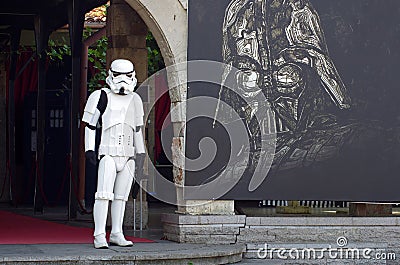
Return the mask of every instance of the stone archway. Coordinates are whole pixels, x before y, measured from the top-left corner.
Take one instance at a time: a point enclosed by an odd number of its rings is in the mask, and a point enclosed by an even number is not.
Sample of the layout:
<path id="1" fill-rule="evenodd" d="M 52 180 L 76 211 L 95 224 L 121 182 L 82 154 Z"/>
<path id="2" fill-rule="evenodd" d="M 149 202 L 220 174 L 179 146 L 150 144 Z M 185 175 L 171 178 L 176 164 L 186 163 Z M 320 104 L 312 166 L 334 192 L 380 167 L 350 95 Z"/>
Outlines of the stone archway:
<path id="1" fill-rule="evenodd" d="M 125 0 L 140 16 L 153 34 L 161 50 L 166 65 L 168 66 L 187 61 L 187 5 L 184 0 L 165 0 L 161 1 L 145 0 Z"/>

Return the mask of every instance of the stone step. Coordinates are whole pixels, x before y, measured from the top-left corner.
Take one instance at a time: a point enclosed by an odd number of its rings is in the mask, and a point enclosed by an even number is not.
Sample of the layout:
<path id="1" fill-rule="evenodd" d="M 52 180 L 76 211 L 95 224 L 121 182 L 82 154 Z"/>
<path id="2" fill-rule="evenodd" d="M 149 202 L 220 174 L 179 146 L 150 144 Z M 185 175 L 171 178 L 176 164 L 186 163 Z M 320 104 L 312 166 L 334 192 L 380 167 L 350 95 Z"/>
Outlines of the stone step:
<path id="1" fill-rule="evenodd" d="M 78 265 L 82 264 L 86 265 L 103 264 L 127 264 L 138 265 L 142 264 L 167 265 L 210 264 L 230 264 L 240 262 L 245 249 L 245 245 L 223 245 L 219 246 L 215 245 L 179 244 L 174 243 L 136 243 L 133 247 L 127 248 L 117 247 L 113 247 L 103 250 L 95 250 L 91 244 L 49 245 L 0 245 L 0 264 L 14 265 L 25 264 L 34 264 L 49 265 L 58 264 L 67 265 L 71 264 Z"/>

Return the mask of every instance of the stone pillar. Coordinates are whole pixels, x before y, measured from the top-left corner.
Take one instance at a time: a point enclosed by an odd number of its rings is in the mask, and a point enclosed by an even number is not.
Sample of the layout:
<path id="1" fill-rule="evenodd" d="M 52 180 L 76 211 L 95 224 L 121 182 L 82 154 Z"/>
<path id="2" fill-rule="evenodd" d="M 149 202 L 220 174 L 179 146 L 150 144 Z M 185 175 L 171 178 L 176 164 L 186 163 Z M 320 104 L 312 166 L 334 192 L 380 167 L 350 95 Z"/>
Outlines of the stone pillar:
<path id="1" fill-rule="evenodd" d="M 187 87 L 187 76 L 186 72 L 187 68 L 185 63 L 179 63 L 174 65 L 170 65 L 167 69 L 167 73 L 169 89 L 169 93 L 171 101 L 171 120 L 173 128 L 173 136 L 171 149 L 172 153 L 173 172 L 173 176 L 177 194 L 177 204 L 179 205 L 184 204 L 183 189 L 185 178 L 184 166 L 185 162 L 185 139 L 186 109 Z"/>
<path id="2" fill-rule="evenodd" d="M 108 68 L 113 59 L 130 59 L 134 64 L 139 84 L 147 79 L 147 57 L 146 38 L 148 30 L 146 25 L 137 13 L 123 0 L 113 0 L 107 11 L 107 36 L 108 40 L 107 59 L 107 64 Z"/>
<path id="3" fill-rule="evenodd" d="M 185 157 L 186 115 L 187 89 L 187 63 L 180 63 L 168 67 L 168 81 L 170 90 L 171 106 L 171 120 L 173 124 L 174 135 L 172 143 L 172 157 L 174 182 L 176 186 L 178 208 L 176 214 L 166 214 L 162 215 L 162 220 L 165 239 L 185 243 L 231 244 L 235 242 L 240 228 L 244 226 L 244 216 L 235 216 L 234 207 L 234 201 L 224 201 L 220 200 L 212 201 L 190 200 L 185 200 L 184 195 L 185 173 Z"/>
<path id="4" fill-rule="evenodd" d="M 4 55 L 0 55 L 0 146 L 7 146 L 6 139 L 7 120 L 6 117 L 6 75 L 7 75 L 5 67 L 5 59 Z M 6 148 L 2 148 L 0 152 L 0 197 L 0 202 L 10 201 L 9 192 L 9 183 L 8 176 L 5 175 L 6 167 Z M 6 182 L 4 178 L 7 178 Z"/>
<path id="5" fill-rule="evenodd" d="M 170 90 L 171 106 L 171 120 L 173 124 L 174 138 L 173 136 L 172 146 L 173 174 L 177 192 L 177 196 L 178 208 L 177 213 L 195 215 L 234 215 L 234 201 L 222 201 L 218 200 L 214 201 L 209 201 L 191 200 L 187 201 L 184 199 L 183 188 L 185 181 L 185 170 L 184 172 L 185 160 L 186 108 L 187 92 L 188 81 L 187 78 L 187 64 L 183 62 L 168 67 L 168 82 Z"/>
<path id="6" fill-rule="evenodd" d="M 235 244 L 241 229 L 245 228 L 246 216 L 242 215 L 218 216 L 195 216 L 175 214 L 164 214 L 162 217 L 163 229 L 165 238 L 172 241 L 183 243 L 212 244 Z"/>
<path id="7" fill-rule="evenodd" d="M 107 11 L 107 36 L 108 40 L 107 59 L 107 69 L 114 59 L 126 59 L 131 60 L 134 64 L 139 85 L 147 79 L 148 71 L 148 67 L 146 41 L 146 37 L 148 32 L 148 28 L 144 22 L 134 9 L 123 0 L 112 0 L 110 6 Z M 143 219 L 142 227 L 147 228 L 148 212 L 148 208 L 145 191 L 141 190 L 141 192 L 143 200 L 141 202 L 139 194 L 136 203 L 136 207 L 133 206 L 133 200 L 131 195 L 127 203 L 124 224 L 126 226 L 133 227 L 134 218 L 136 221 L 136 228 L 139 228 L 140 215 Z M 142 213 L 139 212 L 142 208 Z"/>

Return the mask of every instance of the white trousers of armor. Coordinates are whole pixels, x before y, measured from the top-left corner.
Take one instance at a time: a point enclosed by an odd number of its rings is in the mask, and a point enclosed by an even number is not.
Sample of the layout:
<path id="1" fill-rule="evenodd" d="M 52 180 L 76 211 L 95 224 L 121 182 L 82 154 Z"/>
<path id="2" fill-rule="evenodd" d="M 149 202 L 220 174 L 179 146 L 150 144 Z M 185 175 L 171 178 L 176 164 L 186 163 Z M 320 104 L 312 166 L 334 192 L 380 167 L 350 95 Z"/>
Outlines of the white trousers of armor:
<path id="1" fill-rule="evenodd" d="M 100 160 L 98 174 L 98 178 L 97 191 L 95 195 L 95 203 L 93 213 L 95 226 L 94 235 L 95 237 L 106 233 L 105 229 L 107 217 L 109 201 L 112 201 L 111 208 L 112 227 L 111 234 L 122 234 L 123 230 L 122 229 L 126 202 L 128 199 L 132 184 L 134 179 L 135 167 L 135 161 L 126 157 L 113 157 L 106 155 Z"/>

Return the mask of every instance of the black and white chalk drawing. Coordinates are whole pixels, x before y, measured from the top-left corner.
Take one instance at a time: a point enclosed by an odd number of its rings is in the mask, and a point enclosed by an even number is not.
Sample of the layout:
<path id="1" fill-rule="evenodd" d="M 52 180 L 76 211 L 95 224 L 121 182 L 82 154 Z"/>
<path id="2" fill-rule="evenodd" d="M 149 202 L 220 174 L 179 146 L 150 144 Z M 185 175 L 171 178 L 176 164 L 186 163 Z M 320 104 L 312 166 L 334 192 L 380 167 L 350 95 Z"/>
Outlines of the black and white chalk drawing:
<path id="1" fill-rule="evenodd" d="M 243 110 L 241 115 L 247 125 L 251 138 L 263 139 L 263 134 L 277 132 L 277 145 L 274 166 L 282 169 L 298 167 L 303 163 L 330 157 L 341 147 L 339 143 L 351 130 L 346 126 L 339 126 L 329 109 L 336 108 L 341 110 L 350 108 L 351 100 L 329 54 L 318 15 L 308 1 L 290 0 L 274 1 L 271 5 L 269 1 L 247 0 L 232 0 L 226 9 L 223 27 L 223 60 L 227 65 L 223 75 L 223 80 L 231 73 L 231 66 L 240 69 L 235 74 L 239 91 L 244 91 L 238 96 L 228 90 L 221 92 L 221 99 L 233 105 L 235 110 Z M 261 130 L 259 124 L 251 122 L 254 114 L 264 105 L 269 105 L 270 111 L 266 112 L 264 119 L 267 124 L 267 131 Z M 260 149 L 260 141 L 255 140 L 252 152 L 253 163 L 258 163 L 256 154 Z M 263 93 L 268 102 L 259 102 L 251 100 L 258 93 Z M 245 101 L 254 103 L 244 107 L 234 105 L 241 104 L 237 97 L 247 97 Z"/>
<path id="2" fill-rule="evenodd" d="M 227 65 L 222 74 L 222 85 L 217 97 L 231 106 L 229 110 L 217 105 L 216 116 L 220 121 L 234 109 L 245 123 L 251 142 L 249 151 L 250 155 L 247 171 L 250 175 L 260 161 L 261 143 L 268 135 L 276 132 L 276 147 L 271 171 L 260 191 L 243 195 L 247 189 L 247 183 L 233 191 L 229 198 L 314 199 L 363 200 L 387 200 L 400 199 L 389 185 L 385 187 L 381 181 L 396 183 L 399 166 L 400 129 L 397 108 L 388 94 L 399 99 L 392 76 L 399 64 L 400 54 L 393 39 L 386 39 L 400 34 L 400 21 L 392 17 L 386 22 L 375 22 L 365 15 L 377 13 L 380 2 L 374 0 L 358 1 L 354 0 L 334 2 L 313 0 L 221 0 L 224 12 L 221 25 L 220 60 Z M 342 67 L 355 73 L 346 72 L 335 66 L 335 58 L 330 55 L 325 34 L 335 34 L 335 38 L 341 38 L 340 33 L 349 39 L 338 43 L 344 51 L 354 51 L 341 59 Z M 325 21 L 333 20 L 335 32 L 325 32 L 317 6 L 325 7 Z M 380 54 L 379 41 L 394 59 L 390 61 L 389 56 L 375 56 L 368 51 L 374 51 L 373 43 L 377 43 L 375 51 Z M 395 14 L 400 13 L 400 3 L 388 0 L 386 9 Z M 357 33 L 357 25 L 360 29 L 369 23 L 376 36 Z M 189 57 L 200 58 L 207 52 L 197 52 L 190 48 L 191 42 L 189 37 Z M 361 78 L 367 76 L 376 87 L 363 88 Z M 225 83 L 233 81 L 237 94 L 224 87 Z M 370 71 L 386 61 L 391 65 L 385 65 L 380 73 Z M 327 11 L 343 10 L 337 20 Z M 368 52 L 364 58 L 358 55 L 356 45 L 360 45 L 359 50 Z M 342 72 L 353 78 L 347 83 L 343 81 Z M 390 111 L 385 110 L 383 100 L 389 100 Z M 374 74 L 380 81 L 381 87 L 377 87 L 373 78 Z M 265 96 L 265 102 L 258 101 L 260 92 Z M 263 117 L 259 123 L 255 117 L 257 113 Z M 350 189 L 345 185 L 354 185 L 360 189 Z M 343 62 L 347 63 L 349 67 L 343 67 Z M 192 28 L 196 29 L 192 19 Z M 350 21 L 352 15 L 355 21 Z M 201 24 L 205 22 L 198 18 Z M 208 27 L 209 32 L 214 27 Z"/>

